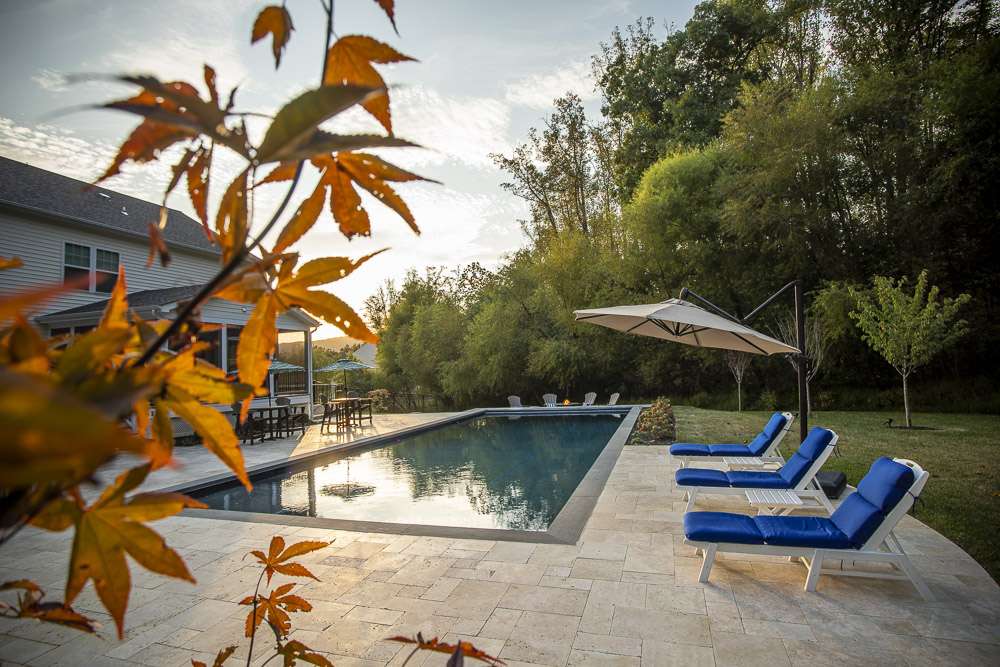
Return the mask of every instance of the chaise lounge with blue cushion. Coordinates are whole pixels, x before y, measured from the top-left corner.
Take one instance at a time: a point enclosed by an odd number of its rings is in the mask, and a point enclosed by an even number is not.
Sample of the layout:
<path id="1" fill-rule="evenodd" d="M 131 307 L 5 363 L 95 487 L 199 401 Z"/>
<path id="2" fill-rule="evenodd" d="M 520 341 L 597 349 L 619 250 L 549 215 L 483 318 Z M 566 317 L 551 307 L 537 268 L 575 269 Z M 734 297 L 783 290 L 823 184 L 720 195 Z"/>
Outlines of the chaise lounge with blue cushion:
<path id="1" fill-rule="evenodd" d="M 760 433 L 747 444 L 712 444 L 674 443 L 669 450 L 671 458 L 679 463 L 682 469 L 689 462 L 704 460 L 708 457 L 759 457 L 764 462 L 783 463 L 778 448 L 783 438 L 789 430 L 794 419 L 793 414 L 786 412 L 775 412 Z"/>
<path id="2" fill-rule="evenodd" d="M 775 489 L 793 492 L 802 500 L 813 500 L 831 513 L 834 509 L 814 477 L 832 453 L 838 440 L 837 434 L 829 429 L 813 427 L 795 453 L 776 471 L 723 470 L 695 468 L 681 468 L 675 472 L 675 486 L 687 492 L 688 503 L 685 511 L 692 511 L 698 493 L 746 495 L 746 489 Z"/>
<path id="3" fill-rule="evenodd" d="M 705 556 L 698 581 L 707 583 L 716 553 L 735 553 L 786 556 L 808 566 L 805 591 L 815 591 L 820 574 L 905 579 L 909 579 L 924 599 L 933 600 L 933 595 L 903 550 L 892 531 L 923 491 L 929 474 L 911 460 L 882 458 L 876 460 L 857 488 L 830 517 L 804 516 L 756 516 L 719 512 L 690 512 L 684 516 L 685 543 L 697 547 Z M 899 573 L 884 573 L 852 570 L 850 564 L 865 561 L 890 563 Z M 822 570 L 824 560 L 841 561 L 841 568 L 834 570 Z"/>

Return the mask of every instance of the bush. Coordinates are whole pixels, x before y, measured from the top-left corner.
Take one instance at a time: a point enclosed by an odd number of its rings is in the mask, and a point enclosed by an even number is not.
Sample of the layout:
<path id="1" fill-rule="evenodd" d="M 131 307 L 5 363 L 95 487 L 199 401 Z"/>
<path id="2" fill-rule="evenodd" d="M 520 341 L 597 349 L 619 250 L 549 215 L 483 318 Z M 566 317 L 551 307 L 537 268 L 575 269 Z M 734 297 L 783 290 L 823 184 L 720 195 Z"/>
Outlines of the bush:
<path id="1" fill-rule="evenodd" d="M 668 398 L 660 397 L 655 400 L 650 407 L 643 411 L 639 419 L 629 444 L 642 445 L 662 445 L 672 443 L 676 438 L 676 420 L 673 408 Z"/>
<path id="2" fill-rule="evenodd" d="M 386 389 L 376 389 L 367 392 L 367 397 L 372 400 L 372 409 L 376 412 L 385 412 L 388 408 L 391 395 L 390 391 Z"/>
<path id="3" fill-rule="evenodd" d="M 776 392 L 769 390 L 764 390 L 758 399 L 757 404 L 757 409 L 768 411 L 776 411 L 779 405 L 779 401 Z"/>

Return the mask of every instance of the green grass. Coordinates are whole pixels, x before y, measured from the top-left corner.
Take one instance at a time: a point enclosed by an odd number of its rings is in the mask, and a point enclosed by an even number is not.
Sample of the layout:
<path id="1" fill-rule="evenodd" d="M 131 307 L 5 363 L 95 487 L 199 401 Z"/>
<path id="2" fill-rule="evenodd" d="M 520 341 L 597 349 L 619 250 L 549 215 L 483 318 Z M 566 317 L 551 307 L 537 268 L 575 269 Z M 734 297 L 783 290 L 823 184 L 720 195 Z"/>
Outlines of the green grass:
<path id="1" fill-rule="evenodd" d="M 811 415 L 810 424 L 831 428 L 839 434 L 839 456 L 832 456 L 823 469 L 844 471 L 851 485 L 856 485 L 874 459 L 880 456 L 910 458 L 930 472 L 930 479 L 916 508 L 917 518 L 958 544 L 985 568 L 995 580 L 1000 580 L 1000 540 L 995 539 L 1000 522 L 1000 416 L 965 414 L 917 413 L 913 417 L 914 426 L 930 427 L 926 430 L 889 429 L 884 424 L 891 416 L 898 425 L 902 420 L 898 414 L 881 412 L 818 412 Z M 732 412 L 675 406 L 678 442 L 744 442 L 758 432 L 770 414 L 765 412 Z M 786 437 L 786 443 L 798 437 L 798 423 Z M 789 447 L 782 446 L 786 456 Z"/>

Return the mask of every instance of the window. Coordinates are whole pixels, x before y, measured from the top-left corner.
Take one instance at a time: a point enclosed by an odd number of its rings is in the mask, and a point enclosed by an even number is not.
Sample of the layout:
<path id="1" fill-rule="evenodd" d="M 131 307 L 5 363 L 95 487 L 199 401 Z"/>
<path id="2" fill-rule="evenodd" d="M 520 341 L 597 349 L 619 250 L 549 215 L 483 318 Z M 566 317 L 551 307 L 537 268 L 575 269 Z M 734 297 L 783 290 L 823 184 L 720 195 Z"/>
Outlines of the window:
<path id="1" fill-rule="evenodd" d="M 226 346 L 227 372 L 234 376 L 238 369 L 236 357 L 240 334 L 243 327 L 231 325 L 227 327 L 227 344 Z"/>
<path id="2" fill-rule="evenodd" d="M 213 330 L 211 331 L 202 331 L 197 334 L 197 339 L 210 345 L 208 349 L 198 352 L 196 356 L 218 367 L 221 367 L 221 330 Z"/>
<path id="3" fill-rule="evenodd" d="M 95 291 L 102 293 L 111 293 L 117 281 L 120 257 L 118 253 L 97 248 L 96 253 L 95 282 Z"/>
<path id="4" fill-rule="evenodd" d="M 64 284 L 71 284 L 78 289 L 89 291 L 90 285 L 90 247 L 70 243 L 66 243 L 64 261 Z"/>
<path id="5" fill-rule="evenodd" d="M 72 243 L 66 243 L 64 258 L 64 284 L 71 284 L 78 289 L 108 294 L 112 291 L 117 281 L 120 259 L 119 253 L 115 252 Z"/>

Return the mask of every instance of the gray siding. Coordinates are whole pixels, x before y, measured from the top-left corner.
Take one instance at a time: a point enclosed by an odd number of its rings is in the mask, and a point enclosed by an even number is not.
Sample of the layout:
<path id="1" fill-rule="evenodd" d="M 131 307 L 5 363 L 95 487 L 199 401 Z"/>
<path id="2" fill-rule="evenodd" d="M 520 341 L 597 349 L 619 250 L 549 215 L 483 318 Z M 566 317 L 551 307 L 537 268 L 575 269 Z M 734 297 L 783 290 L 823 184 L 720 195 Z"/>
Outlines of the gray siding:
<path id="1" fill-rule="evenodd" d="M 63 274 L 64 244 L 68 242 L 119 252 L 124 268 L 129 292 L 204 283 L 219 269 L 219 257 L 172 247 L 172 261 L 167 268 L 160 267 L 157 261 L 150 269 L 145 266 L 149 247 L 143 240 L 109 232 L 103 233 L 80 225 L 66 224 L 41 218 L 23 217 L 0 211 L 0 257 L 20 257 L 24 262 L 24 267 L 0 272 L 0 295 L 61 281 Z M 74 290 L 60 295 L 45 304 L 36 314 L 41 315 L 106 299 L 106 294 Z"/>

